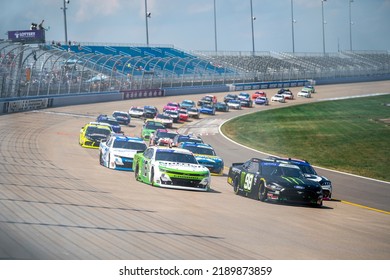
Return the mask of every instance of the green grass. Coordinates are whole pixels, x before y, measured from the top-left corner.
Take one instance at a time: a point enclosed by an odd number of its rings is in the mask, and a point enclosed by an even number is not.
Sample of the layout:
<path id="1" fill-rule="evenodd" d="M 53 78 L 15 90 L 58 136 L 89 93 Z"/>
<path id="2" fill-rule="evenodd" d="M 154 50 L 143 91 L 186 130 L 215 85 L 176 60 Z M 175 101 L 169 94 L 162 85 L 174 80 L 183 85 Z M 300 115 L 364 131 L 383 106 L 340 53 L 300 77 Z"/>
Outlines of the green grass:
<path id="1" fill-rule="evenodd" d="M 343 100 L 318 102 L 259 112 L 243 116 L 229 121 L 222 126 L 222 132 L 228 137 L 240 143 L 260 151 L 281 156 L 293 157 L 305 159 L 315 165 L 377 179 L 390 181 L 390 95 L 349 99 Z"/>

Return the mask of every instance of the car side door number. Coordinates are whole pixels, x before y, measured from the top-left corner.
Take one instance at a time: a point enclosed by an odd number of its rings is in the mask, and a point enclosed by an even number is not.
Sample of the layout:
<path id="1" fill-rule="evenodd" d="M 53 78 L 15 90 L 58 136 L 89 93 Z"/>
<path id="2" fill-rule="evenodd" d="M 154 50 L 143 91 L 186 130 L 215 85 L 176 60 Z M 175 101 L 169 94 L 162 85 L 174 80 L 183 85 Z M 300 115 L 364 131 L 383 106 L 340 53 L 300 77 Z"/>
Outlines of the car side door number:
<path id="1" fill-rule="evenodd" d="M 254 177 L 254 174 L 249 174 L 248 172 L 245 178 L 244 187 L 243 185 L 244 191 L 249 192 L 251 191 L 251 189 Z"/>

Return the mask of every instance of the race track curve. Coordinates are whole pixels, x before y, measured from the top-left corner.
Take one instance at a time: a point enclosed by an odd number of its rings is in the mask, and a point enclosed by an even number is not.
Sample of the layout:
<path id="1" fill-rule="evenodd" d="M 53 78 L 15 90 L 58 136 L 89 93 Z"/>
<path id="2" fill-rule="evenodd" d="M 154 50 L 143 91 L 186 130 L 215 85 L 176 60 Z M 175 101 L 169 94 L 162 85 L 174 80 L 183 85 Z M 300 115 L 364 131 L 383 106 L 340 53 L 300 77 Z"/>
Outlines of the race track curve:
<path id="1" fill-rule="evenodd" d="M 169 259 L 198 260 L 269 259 L 273 260 L 294 259 L 299 260 L 350 259 L 354 260 L 379 259 L 390 260 L 390 184 L 326 170 L 318 169 L 320 173 L 329 177 L 334 185 L 334 201 L 325 201 L 322 208 L 282 205 L 261 202 L 236 196 L 226 181 L 226 176 L 212 176 L 212 191 L 207 193 L 154 188 L 136 181 L 133 172 L 112 171 L 99 165 L 98 150 L 81 148 L 78 143 L 79 130 L 86 123 L 95 119 L 100 112 L 110 114 L 115 110 L 128 110 L 130 106 L 152 104 L 160 108 L 168 101 L 190 99 L 198 100 L 202 95 L 191 95 L 71 106 L 0 116 L 0 207 L 0 259 L 61 259 L 92 260 L 98 259 L 113 260 L 165 260 Z M 262 153 L 250 150 L 235 144 L 220 135 L 218 129 L 220 124 L 239 113 L 229 112 L 187 123 L 179 127 L 180 131 L 189 131 L 202 134 L 205 142 L 212 144 L 228 166 L 233 162 L 239 162 L 254 156 L 265 157 Z M 299 99 L 269 106 L 242 110 L 239 114 L 336 97 L 390 92 L 390 81 L 379 82 L 317 86 L 317 92 L 311 100 Z M 139 135 L 142 120 L 132 119 L 131 125 L 123 130 L 130 135 Z M 266 90 L 269 95 L 274 94 L 275 90 Z M 220 100 L 226 93 L 217 93 Z M 293 93 L 297 92 L 300 88 L 293 88 Z"/>

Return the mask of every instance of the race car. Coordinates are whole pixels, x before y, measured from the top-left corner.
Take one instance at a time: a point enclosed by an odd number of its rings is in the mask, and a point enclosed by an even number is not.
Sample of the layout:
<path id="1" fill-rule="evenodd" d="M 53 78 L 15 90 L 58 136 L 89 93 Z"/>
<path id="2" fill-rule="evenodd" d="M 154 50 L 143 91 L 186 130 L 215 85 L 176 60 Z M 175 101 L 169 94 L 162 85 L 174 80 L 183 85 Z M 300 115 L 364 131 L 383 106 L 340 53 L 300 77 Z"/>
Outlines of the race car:
<path id="1" fill-rule="evenodd" d="M 285 99 L 292 99 L 290 100 L 294 99 L 294 97 L 293 93 L 288 89 L 283 88 L 279 90 L 278 93 L 279 94 L 283 96 L 284 96 Z"/>
<path id="2" fill-rule="evenodd" d="M 181 142 L 178 147 L 181 148 L 186 149 L 192 152 L 195 156 L 199 164 L 203 165 L 209 169 L 211 174 L 218 175 L 222 175 L 224 168 L 224 162 L 222 158 L 216 155 L 216 153 L 214 149 L 211 145 L 203 143 L 187 142 Z"/>
<path id="3" fill-rule="evenodd" d="M 308 161 L 300 159 L 284 158 L 271 156 L 269 158 L 275 161 L 296 165 L 300 168 L 305 177 L 310 180 L 317 182 L 321 185 L 323 192 L 323 196 L 324 200 L 331 200 L 332 198 L 332 183 L 327 177 L 318 175 L 318 174 Z"/>
<path id="4" fill-rule="evenodd" d="M 241 106 L 242 107 L 253 107 L 253 101 L 250 96 L 250 94 L 245 92 L 241 92 L 240 94 L 239 92 L 238 99 L 240 100 Z"/>
<path id="5" fill-rule="evenodd" d="M 172 144 L 171 142 L 171 147 L 178 147 L 180 143 L 185 142 L 203 143 L 203 142 L 202 138 L 199 137 L 192 134 L 177 134 L 173 139 Z"/>
<path id="6" fill-rule="evenodd" d="M 175 102 L 168 102 L 163 108 L 163 112 L 165 112 L 167 110 L 178 110 L 180 107 L 179 103 Z"/>
<path id="7" fill-rule="evenodd" d="M 232 100 L 228 100 L 227 103 L 228 107 L 231 109 L 239 110 L 242 109 L 241 105 L 241 101 L 237 99 L 230 99 Z"/>
<path id="8" fill-rule="evenodd" d="M 211 115 L 215 115 L 216 110 L 214 105 L 213 104 L 209 104 L 205 103 L 206 104 L 203 104 L 199 110 L 200 113 Z"/>
<path id="9" fill-rule="evenodd" d="M 187 109 L 182 108 L 178 110 L 179 118 L 180 121 L 187 121 L 189 117 L 189 115 Z"/>
<path id="10" fill-rule="evenodd" d="M 283 95 L 279 94 L 275 94 L 271 99 L 271 101 L 275 102 L 279 102 L 283 103 L 287 102 L 285 100 L 285 97 Z"/>
<path id="11" fill-rule="evenodd" d="M 141 138 L 145 140 L 149 140 L 150 136 L 155 130 L 160 129 L 164 129 L 166 128 L 164 124 L 162 122 L 154 120 L 155 119 L 148 119 L 147 121 L 146 119 L 141 129 Z"/>
<path id="12" fill-rule="evenodd" d="M 173 120 L 171 116 L 165 113 L 159 113 L 155 116 L 154 120 L 159 122 L 163 123 L 166 128 L 172 128 L 173 124 Z"/>
<path id="13" fill-rule="evenodd" d="M 217 101 L 217 97 L 213 95 L 205 95 L 205 96 L 201 98 L 202 99 L 197 102 L 197 106 L 203 106 L 205 104 L 215 104 Z"/>
<path id="14" fill-rule="evenodd" d="M 173 131 L 166 129 L 158 129 L 150 135 L 149 145 L 152 146 L 152 145 L 165 146 L 171 146 L 171 142 L 172 143 L 175 136 L 179 134 L 175 131 Z"/>
<path id="15" fill-rule="evenodd" d="M 301 97 L 310 98 L 311 96 L 311 91 L 307 89 L 303 88 L 302 90 L 297 93 L 297 96 Z"/>
<path id="16" fill-rule="evenodd" d="M 259 97 L 265 97 L 267 96 L 265 92 L 263 91 L 256 91 L 256 92 L 252 94 L 252 99 L 255 99 Z"/>
<path id="17" fill-rule="evenodd" d="M 137 153 L 134 157 L 134 171 L 136 180 L 158 187 L 199 191 L 209 191 L 211 183 L 210 171 L 205 167 L 198 163 L 193 153 L 185 149 L 152 146 L 142 153 Z"/>
<path id="18" fill-rule="evenodd" d="M 178 123 L 180 119 L 179 113 L 178 110 L 165 110 L 164 113 L 170 116 L 172 119 L 174 123 Z"/>
<path id="19" fill-rule="evenodd" d="M 191 118 L 198 119 L 200 118 L 200 113 L 198 108 L 196 107 L 191 107 L 187 109 L 188 116 Z"/>
<path id="20" fill-rule="evenodd" d="M 286 202 L 291 203 L 303 203 L 320 208 L 323 204 L 323 191 L 320 184 L 306 178 L 298 166 L 267 159 L 252 158 L 243 163 L 234 163 L 230 166 L 227 180 L 228 184 L 232 185 L 235 194 L 240 195 L 262 201 Z"/>
<path id="21" fill-rule="evenodd" d="M 215 105 L 216 112 L 217 111 L 228 112 L 229 110 L 229 106 L 224 102 L 217 102 Z"/>
<path id="22" fill-rule="evenodd" d="M 131 116 L 126 112 L 120 111 L 115 111 L 112 113 L 112 117 L 114 117 L 117 121 L 119 124 L 128 125 L 129 125 L 131 120 Z"/>
<path id="23" fill-rule="evenodd" d="M 113 117 L 108 116 L 104 114 L 100 114 L 96 119 L 96 122 L 105 123 L 110 124 L 112 128 L 115 133 L 120 133 L 121 131 L 121 127 L 118 121 Z"/>
<path id="24" fill-rule="evenodd" d="M 304 89 L 311 92 L 311 93 L 315 93 L 315 89 L 314 86 L 310 85 L 307 85 L 302 88 Z"/>
<path id="25" fill-rule="evenodd" d="M 144 113 L 144 109 L 145 108 L 141 107 L 132 106 L 129 110 L 129 112 L 128 112 L 131 117 L 139 118 L 143 117 Z"/>
<path id="26" fill-rule="evenodd" d="M 260 97 L 257 97 L 254 101 L 255 104 L 260 105 L 269 105 L 269 101 L 267 97 L 263 97 L 259 96 Z"/>
<path id="27" fill-rule="evenodd" d="M 224 102 L 227 103 L 229 102 L 227 101 L 234 100 L 238 99 L 238 95 L 236 94 L 226 94 L 228 95 L 224 96 Z"/>
<path id="28" fill-rule="evenodd" d="M 82 147 L 89 148 L 99 148 L 100 143 L 102 140 L 107 138 L 112 132 L 111 126 L 107 125 L 108 124 L 103 124 L 92 122 L 83 126 L 80 131 L 79 138 L 79 143 Z"/>
<path id="29" fill-rule="evenodd" d="M 108 137 L 107 140 L 101 141 L 99 147 L 99 160 L 100 164 L 108 168 L 118 170 L 133 171 L 133 161 L 134 155 L 138 152 L 142 152 L 146 150 L 147 146 L 142 138 L 125 136 L 123 135 L 113 134 Z"/>
<path id="30" fill-rule="evenodd" d="M 191 100 L 184 100 L 179 104 L 180 108 L 187 109 L 193 107 L 197 106 L 196 105 L 195 101 Z"/>
<path id="31" fill-rule="evenodd" d="M 152 119 L 159 113 L 159 109 L 158 111 L 157 107 L 149 105 L 145 105 L 147 106 L 144 106 L 144 110 L 143 117 L 146 119 Z"/>

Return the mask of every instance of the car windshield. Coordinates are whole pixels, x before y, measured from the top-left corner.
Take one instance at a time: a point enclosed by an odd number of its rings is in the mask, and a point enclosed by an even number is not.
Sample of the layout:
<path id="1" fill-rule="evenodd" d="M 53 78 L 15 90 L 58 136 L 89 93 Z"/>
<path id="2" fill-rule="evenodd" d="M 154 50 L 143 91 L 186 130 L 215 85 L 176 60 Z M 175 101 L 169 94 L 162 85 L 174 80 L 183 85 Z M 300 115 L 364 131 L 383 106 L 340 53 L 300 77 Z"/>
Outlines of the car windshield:
<path id="1" fill-rule="evenodd" d="M 116 140 L 115 140 L 113 144 L 113 148 L 129 149 L 133 150 L 142 151 L 146 150 L 147 147 L 145 143 L 132 141 Z"/>
<path id="2" fill-rule="evenodd" d="M 194 146 L 185 146 L 182 148 L 189 150 L 195 154 L 208 155 L 215 156 L 216 154 L 214 150 L 210 148 Z"/>
<path id="3" fill-rule="evenodd" d="M 116 117 L 120 116 L 123 117 L 127 117 L 129 116 L 125 113 L 114 113 L 113 116 Z"/>
<path id="4" fill-rule="evenodd" d="M 157 118 L 170 120 L 172 118 L 168 115 L 163 114 L 159 114 L 155 117 Z"/>
<path id="5" fill-rule="evenodd" d="M 145 110 L 141 108 L 134 108 L 132 109 L 131 110 L 131 111 L 136 112 L 142 112 Z"/>
<path id="6" fill-rule="evenodd" d="M 175 152 L 171 150 L 157 150 L 155 159 L 158 161 L 163 161 L 178 162 L 185 163 L 198 164 L 198 163 L 195 157 L 191 154 Z"/>
<path id="7" fill-rule="evenodd" d="M 165 127 L 162 123 L 156 122 L 148 122 L 145 126 L 146 129 L 150 129 L 155 130 L 161 128 L 165 128 Z"/>
<path id="8" fill-rule="evenodd" d="M 298 166 L 302 172 L 308 174 L 317 175 L 317 174 L 313 168 L 311 167 L 313 166 L 307 165 L 300 165 L 302 164 L 298 165 Z"/>
<path id="9" fill-rule="evenodd" d="M 198 109 L 193 107 L 191 108 L 190 109 L 189 107 L 188 112 L 198 112 Z"/>
<path id="10" fill-rule="evenodd" d="M 89 126 L 86 131 L 86 134 L 89 135 L 104 135 L 108 136 L 111 132 L 109 129 L 96 127 L 92 126 Z"/>
<path id="11" fill-rule="evenodd" d="M 263 166 L 263 175 L 265 171 L 267 175 L 279 176 L 294 177 L 303 179 L 304 177 L 300 169 L 299 168 L 295 168 L 284 166 Z"/>

